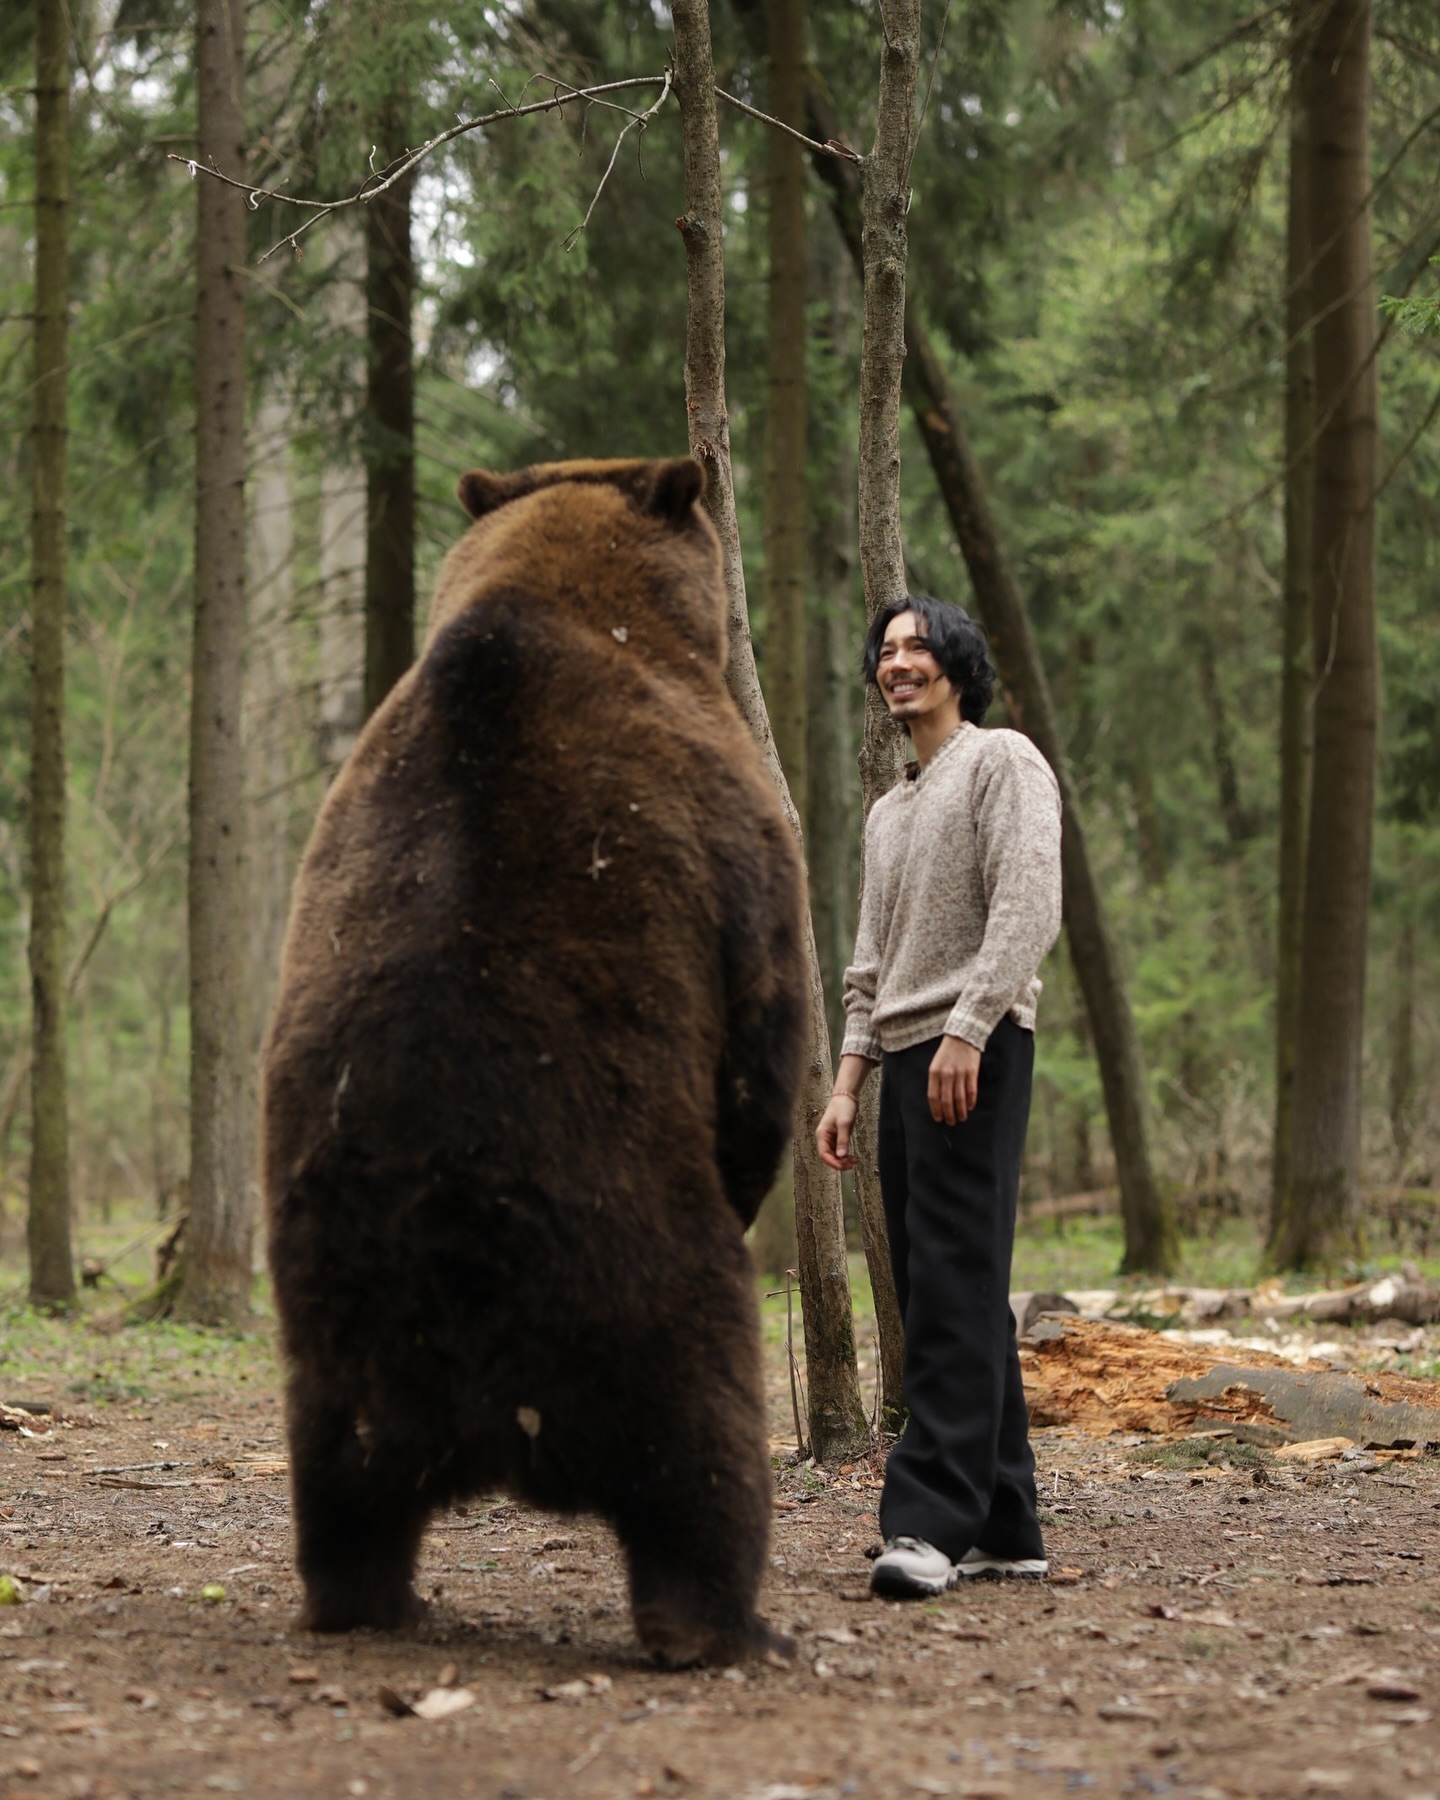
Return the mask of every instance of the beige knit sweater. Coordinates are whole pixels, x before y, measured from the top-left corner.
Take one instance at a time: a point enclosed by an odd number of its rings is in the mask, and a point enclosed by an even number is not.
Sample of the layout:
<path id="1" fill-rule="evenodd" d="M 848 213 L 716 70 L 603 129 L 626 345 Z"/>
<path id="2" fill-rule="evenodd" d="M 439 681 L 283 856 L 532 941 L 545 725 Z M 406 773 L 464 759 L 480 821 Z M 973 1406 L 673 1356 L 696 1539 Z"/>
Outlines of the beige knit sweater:
<path id="1" fill-rule="evenodd" d="M 847 1025 L 842 1052 L 878 1060 L 883 1050 L 898 1051 L 942 1034 L 957 1036 L 983 1051 L 993 1027 L 1008 1013 L 1020 1026 L 1033 1030 L 1041 984 L 1035 971 L 1058 935 L 1061 916 L 1059 787 L 1046 760 L 1025 736 L 1007 729 L 984 730 L 966 721 L 942 744 L 919 775 L 901 782 L 874 805 L 866 827 L 864 887 L 854 961 L 844 977 Z"/>

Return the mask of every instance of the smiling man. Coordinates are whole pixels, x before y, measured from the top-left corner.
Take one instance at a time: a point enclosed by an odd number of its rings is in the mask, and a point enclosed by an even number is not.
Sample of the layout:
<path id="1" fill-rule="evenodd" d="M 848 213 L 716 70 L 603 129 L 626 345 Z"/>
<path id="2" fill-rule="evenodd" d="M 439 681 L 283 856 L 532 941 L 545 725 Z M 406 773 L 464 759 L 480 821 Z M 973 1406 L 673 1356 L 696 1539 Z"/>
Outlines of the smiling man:
<path id="1" fill-rule="evenodd" d="M 1049 1570 L 1036 1513 L 1033 1457 L 1008 1293 L 1018 1185 L 1030 1103 L 1039 966 L 1060 925 L 1060 798 L 1055 776 L 1030 741 L 1015 731 L 980 729 L 996 681 L 983 634 L 959 606 L 909 595 L 881 610 L 867 633 L 864 672 L 917 752 L 906 778 L 873 806 L 866 828 L 864 888 L 854 962 L 845 975 L 846 1034 L 834 1092 L 817 1129 L 819 1154 L 834 1169 L 854 1167 L 851 1137 L 860 1089 L 875 1063 L 881 1064 L 879 1167 L 895 1281 L 906 1330 L 904 1385 L 909 1421 L 889 1460 L 879 1515 L 887 1547 L 872 1568 L 873 1591 L 894 1598 L 926 1597 L 979 1574 L 1044 1577 Z"/>

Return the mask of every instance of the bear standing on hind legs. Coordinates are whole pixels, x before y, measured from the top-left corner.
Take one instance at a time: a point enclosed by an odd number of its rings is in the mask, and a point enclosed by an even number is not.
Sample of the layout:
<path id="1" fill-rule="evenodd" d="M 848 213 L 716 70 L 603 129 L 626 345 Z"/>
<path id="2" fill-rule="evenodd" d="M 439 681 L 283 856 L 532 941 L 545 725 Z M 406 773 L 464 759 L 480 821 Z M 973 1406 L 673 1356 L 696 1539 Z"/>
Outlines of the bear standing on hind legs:
<path id="1" fill-rule="evenodd" d="M 802 867 L 765 770 L 724 685 L 725 613 L 718 540 L 699 506 L 704 471 L 685 461 L 573 462 L 461 479 L 459 495 L 474 522 L 443 563 L 421 659 L 380 706 L 323 805 L 296 887 L 276 1010 L 264 1052 L 264 1167 L 273 1276 L 289 1372 L 287 1409 L 303 1624 L 321 1630 L 399 1626 L 421 1610 L 410 1583 L 423 1530 L 436 1507 L 499 1487 L 544 1508 L 594 1511 L 614 1522 L 628 1562 L 635 1627 L 645 1649 L 674 1666 L 786 1646 L 754 1610 L 768 1546 L 771 1488 L 753 1271 L 743 1240 L 788 1140 L 803 1047 Z"/>

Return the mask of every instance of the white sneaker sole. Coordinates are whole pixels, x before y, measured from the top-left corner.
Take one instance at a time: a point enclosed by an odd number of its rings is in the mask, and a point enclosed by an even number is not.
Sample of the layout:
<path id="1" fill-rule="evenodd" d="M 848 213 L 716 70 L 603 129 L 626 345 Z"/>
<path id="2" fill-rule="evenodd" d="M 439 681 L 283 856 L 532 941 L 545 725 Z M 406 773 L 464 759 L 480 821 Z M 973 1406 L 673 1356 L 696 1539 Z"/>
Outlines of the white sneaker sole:
<path id="1" fill-rule="evenodd" d="M 957 1574 L 964 1579 L 1016 1579 L 1042 1581 L 1048 1579 L 1049 1569 L 1048 1561 L 1043 1559 L 1007 1559 L 986 1557 L 972 1561 L 966 1560 L 957 1565 Z"/>
<path id="2" fill-rule="evenodd" d="M 878 1563 L 871 1571 L 870 1591 L 878 1597 L 892 1599 L 922 1599 L 935 1597 L 956 1586 L 959 1571 L 952 1565 L 948 1578 L 928 1578 L 897 1568 L 883 1568 Z"/>

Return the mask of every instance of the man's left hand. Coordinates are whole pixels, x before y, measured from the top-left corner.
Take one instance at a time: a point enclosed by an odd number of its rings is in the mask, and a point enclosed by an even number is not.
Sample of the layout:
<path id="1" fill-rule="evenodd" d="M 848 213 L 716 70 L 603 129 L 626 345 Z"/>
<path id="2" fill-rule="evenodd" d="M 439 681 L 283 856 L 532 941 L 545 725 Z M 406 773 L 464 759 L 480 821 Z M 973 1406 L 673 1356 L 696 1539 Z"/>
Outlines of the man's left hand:
<path id="1" fill-rule="evenodd" d="M 976 1105 L 981 1051 L 961 1038 L 945 1035 L 929 1067 L 927 1099 L 934 1121 L 952 1126 L 965 1120 Z"/>

